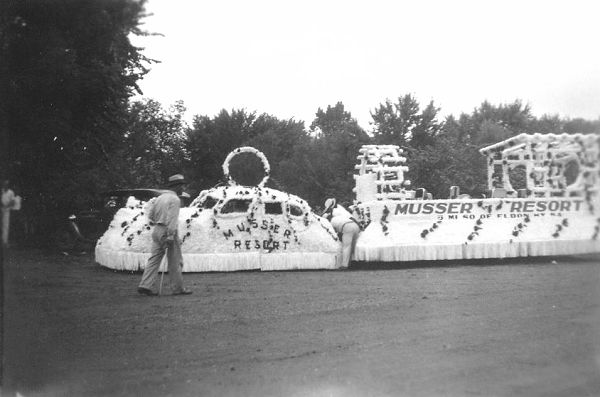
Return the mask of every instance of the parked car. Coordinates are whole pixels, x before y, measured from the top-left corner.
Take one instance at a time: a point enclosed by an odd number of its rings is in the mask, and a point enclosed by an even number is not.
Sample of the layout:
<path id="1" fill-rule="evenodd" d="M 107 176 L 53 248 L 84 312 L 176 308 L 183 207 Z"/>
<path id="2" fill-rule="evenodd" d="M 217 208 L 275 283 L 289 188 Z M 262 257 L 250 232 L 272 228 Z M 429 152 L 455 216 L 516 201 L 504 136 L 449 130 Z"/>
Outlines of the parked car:
<path id="1" fill-rule="evenodd" d="M 119 189 L 110 191 L 103 193 L 100 200 L 93 208 L 70 215 L 66 221 L 64 227 L 57 231 L 54 240 L 55 246 L 62 251 L 68 251 L 77 248 L 84 250 L 92 249 L 96 242 L 107 229 L 115 214 L 118 210 L 126 205 L 128 198 L 132 196 L 141 201 L 147 201 L 162 194 L 166 190 L 154 189 Z M 181 197 L 183 206 L 187 205 L 190 199 L 189 195 L 185 194 Z"/>

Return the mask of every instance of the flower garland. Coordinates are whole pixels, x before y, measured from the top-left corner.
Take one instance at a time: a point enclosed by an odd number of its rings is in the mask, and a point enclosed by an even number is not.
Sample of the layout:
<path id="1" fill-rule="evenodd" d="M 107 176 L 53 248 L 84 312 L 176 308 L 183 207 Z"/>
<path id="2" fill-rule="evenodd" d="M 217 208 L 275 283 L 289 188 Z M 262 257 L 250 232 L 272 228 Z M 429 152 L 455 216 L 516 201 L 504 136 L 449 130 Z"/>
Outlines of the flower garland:
<path id="1" fill-rule="evenodd" d="M 593 195 L 592 191 L 590 191 L 588 186 L 585 186 L 584 190 L 585 194 L 585 200 L 587 204 L 589 210 L 592 215 L 595 215 L 595 209 L 592 201 L 593 199 Z"/>
<path id="2" fill-rule="evenodd" d="M 190 229 L 192 225 L 193 220 L 198 217 L 203 210 L 203 208 L 198 208 L 197 211 L 192 214 L 189 218 L 185 220 L 186 225 L 186 229 Z M 191 236 L 191 231 L 188 230 L 182 239 L 182 245 L 186 240 L 187 238 Z"/>
<path id="3" fill-rule="evenodd" d="M 371 222 L 371 218 L 370 207 L 366 207 L 366 210 L 361 207 L 358 207 L 359 204 L 360 206 L 360 201 L 357 205 L 357 209 L 356 208 L 354 212 L 358 214 L 359 221 L 360 227 L 363 231 L 369 226 Z"/>
<path id="4" fill-rule="evenodd" d="M 555 225 L 556 228 L 555 231 L 552 235 L 552 237 L 557 238 L 560 236 L 560 232 L 564 230 L 563 229 L 569 226 L 568 220 L 569 219 L 565 218 L 561 221 L 561 223 Z"/>
<path id="5" fill-rule="evenodd" d="M 289 217 L 291 216 L 290 209 L 289 205 L 286 205 L 284 211 L 285 218 L 292 232 L 294 240 L 294 242 L 300 245 L 299 239 L 298 239 L 296 230 L 293 226 L 292 219 Z M 289 198 L 289 193 L 288 196 Z"/>
<path id="6" fill-rule="evenodd" d="M 518 237 L 520 234 L 524 232 L 530 221 L 530 217 L 527 214 L 524 218 L 524 224 L 523 222 L 519 222 L 513 229 L 512 234 L 514 237 Z M 513 243 L 513 239 L 509 239 L 509 243 Z"/>
<path id="7" fill-rule="evenodd" d="M 436 221 L 430 228 L 426 229 L 424 229 L 421 233 L 421 238 L 425 239 L 429 233 L 433 233 L 434 231 L 438 229 L 439 226 L 442 222 L 441 218 L 440 220 Z"/>
<path id="8" fill-rule="evenodd" d="M 217 221 L 217 216 L 218 212 L 217 208 L 213 208 L 213 212 L 211 217 L 212 219 L 212 227 L 215 229 L 219 230 L 220 228 Z M 222 204 L 222 200 L 218 200 L 220 201 L 217 204 L 217 205 Z"/>
<path id="9" fill-rule="evenodd" d="M 491 214 L 493 209 L 493 205 L 491 204 L 484 205 L 483 201 L 481 200 L 477 202 L 478 207 L 479 207 L 487 211 L 489 215 L 490 214 Z M 502 205 L 500 200 L 500 203 L 500 204 L 495 208 L 500 209 Z"/>
<path id="10" fill-rule="evenodd" d="M 257 187 L 254 188 L 255 193 L 254 197 L 251 203 L 249 208 L 249 212 L 246 218 L 249 226 L 247 229 L 250 234 L 252 233 L 251 228 L 253 222 L 256 222 L 256 218 L 255 215 L 258 210 L 259 205 L 262 203 L 262 196 L 261 189 Z M 249 194 L 249 191 L 244 192 Z"/>
<path id="11" fill-rule="evenodd" d="M 128 221 L 123 221 L 120 226 L 122 229 L 121 236 L 125 237 L 125 235 L 133 225 L 135 223 L 136 223 L 139 217 L 144 215 L 143 206 L 141 201 L 138 201 L 136 205 L 129 205 L 126 207 L 132 210 L 137 209 L 143 209 L 139 212 Z M 131 246 L 136 235 L 140 235 L 145 230 L 151 230 L 149 223 L 145 223 L 141 228 L 129 234 L 126 238 L 128 245 Z M 97 243 L 101 245 L 101 242 Z M 110 229 L 112 226 L 112 222 L 111 224 Z M 130 204 L 130 202 L 127 203 Z"/>
<path id="12" fill-rule="evenodd" d="M 262 162 L 265 175 L 262 179 L 257 186 L 263 188 L 269 178 L 270 174 L 270 166 L 268 161 L 265 155 L 260 151 L 252 147 L 247 146 L 245 147 L 240 147 L 236 149 L 229 153 L 224 162 L 222 166 L 225 179 L 227 180 L 230 186 L 234 186 L 238 185 L 236 181 L 232 178 L 229 172 L 229 165 L 231 160 L 237 155 L 241 153 L 251 153 L 256 155 Z"/>
<path id="13" fill-rule="evenodd" d="M 594 240 L 598 239 L 598 238 L 600 231 L 600 218 L 597 218 L 597 223 L 594 228 L 594 234 L 592 235 L 592 239 Z"/>
<path id="14" fill-rule="evenodd" d="M 323 219 L 319 217 L 313 214 L 312 213 L 313 218 L 317 220 L 320 226 L 331 236 L 334 241 L 339 241 L 339 239 L 338 237 L 330 228 L 323 224 L 322 220 Z"/>
<path id="15" fill-rule="evenodd" d="M 212 227 L 215 229 L 220 230 L 220 227 L 217 221 L 217 216 L 219 212 L 219 210 L 223 205 L 225 201 L 227 196 L 226 189 L 222 189 L 222 198 L 218 200 L 218 202 L 214 205 L 213 210 L 211 216 L 212 223 Z"/>
<path id="16" fill-rule="evenodd" d="M 390 212 L 386 205 L 384 205 L 384 207 L 380 221 L 381 227 L 382 225 L 382 230 L 385 236 L 387 236 L 389 234 L 388 225 L 386 225 L 390 222 L 387 219 L 388 216 Z"/>
<path id="17" fill-rule="evenodd" d="M 482 225 L 483 223 L 481 219 L 478 219 L 475 223 L 474 227 L 473 228 L 473 232 L 472 232 L 467 236 L 467 240 L 470 241 L 472 241 L 475 237 L 479 235 L 479 230 L 483 229 L 482 228 Z M 469 243 L 467 242 L 463 243 L 466 245 Z"/>

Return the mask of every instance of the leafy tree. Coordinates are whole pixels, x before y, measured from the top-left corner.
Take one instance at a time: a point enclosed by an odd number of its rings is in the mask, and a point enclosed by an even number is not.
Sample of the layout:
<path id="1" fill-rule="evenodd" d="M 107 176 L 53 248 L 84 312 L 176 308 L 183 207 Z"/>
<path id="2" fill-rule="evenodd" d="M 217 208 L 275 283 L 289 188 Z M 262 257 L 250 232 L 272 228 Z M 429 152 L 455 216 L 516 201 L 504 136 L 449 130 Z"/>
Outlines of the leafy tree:
<path id="1" fill-rule="evenodd" d="M 129 34 L 142 34 L 138 27 L 144 11 L 144 1 L 124 0 L 103 1 L 85 0 L 77 1 L 36 0 L 8 2 L 3 35 L 5 42 L 8 82 L 6 89 L 9 138 L 9 174 L 16 183 L 20 183 L 25 200 L 23 212 L 49 227 L 55 227 L 55 217 L 61 217 L 70 206 L 86 204 L 95 189 L 107 185 L 106 173 L 102 172 L 111 162 L 111 155 L 121 143 L 127 112 L 127 100 L 138 88 L 136 83 L 148 70 L 149 61 L 129 40 Z"/>
<path id="2" fill-rule="evenodd" d="M 448 137 L 442 140 L 440 136 L 444 128 L 444 123 L 438 120 L 439 109 L 432 100 L 422 111 L 419 103 L 412 95 L 408 94 L 398 98 L 397 104 L 387 100 L 376 109 L 372 114 L 374 128 L 373 132 L 376 142 L 382 144 L 394 144 L 402 147 L 408 160 L 409 171 L 407 176 L 416 188 L 422 187 L 439 196 L 449 184 L 448 168 L 452 161 L 445 146 L 455 142 Z M 450 127 L 457 127 L 457 123 L 452 119 Z"/>
<path id="3" fill-rule="evenodd" d="M 303 122 L 291 120 L 280 120 L 273 116 L 266 114 L 262 114 L 258 116 L 254 113 L 248 113 L 244 110 L 234 110 L 230 112 L 223 110 L 212 119 L 206 116 L 195 116 L 192 128 L 187 131 L 187 148 L 190 158 L 186 166 L 186 171 L 192 181 L 190 188 L 195 191 L 208 188 L 224 180 L 221 166 L 227 155 L 234 149 L 241 146 L 252 146 L 263 152 L 271 164 L 271 175 L 268 185 L 285 190 L 289 188 L 281 176 L 281 168 L 277 165 L 282 161 L 290 157 L 299 143 L 308 138 Z M 238 183 L 252 185 L 258 183 L 264 176 L 262 164 L 251 154 L 246 155 L 242 154 L 234 157 L 230 164 L 230 173 Z"/>
<path id="4" fill-rule="evenodd" d="M 294 189 L 283 176 L 281 162 L 290 158 L 302 143 L 309 139 L 308 134 L 305 130 L 304 122 L 292 120 L 280 120 L 273 116 L 262 114 L 255 121 L 252 126 L 252 137 L 248 140 L 247 144 L 261 150 L 266 156 L 271 166 L 271 176 L 268 185 L 273 186 L 275 188 L 292 192 Z M 262 178 L 262 167 L 258 175 L 254 176 L 254 180 L 258 177 Z"/>
<path id="5" fill-rule="evenodd" d="M 315 136 L 310 149 L 313 158 L 312 163 L 321 165 L 321 171 L 314 179 L 319 181 L 318 186 L 322 186 L 322 191 L 311 192 L 312 194 L 319 193 L 326 197 L 335 197 L 341 201 L 351 201 L 353 195 L 352 190 L 354 186 L 354 169 L 358 153 L 361 146 L 371 142 L 371 138 L 358 124 L 350 112 L 346 111 L 342 102 L 338 102 L 335 106 L 328 106 L 325 111 L 319 108 L 311 125 L 311 130 Z"/>
<path id="6" fill-rule="evenodd" d="M 335 173 L 329 167 L 331 163 L 328 159 L 327 154 L 327 148 L 319 144 L 317 139 L 313 137 L 302 141 L 296 146 L 296 149 L 289 158 L 282 160 L 279 165 L 281 178 L 284 182 L 285 186 L 289 187 L 289 192 L 297 195 L 308 201 L 314 208 L 322 203 L 327 196 L 338 197 L 332 184 Z"/>
<path id="7" fill-rule="evenodd" d="M 561 118 L 557 115 L 544 115 L 539 118 L 534 118 L 530 124 L 530 132 L 562 134 L 560 133 L 600 133 L 600 118 L 596 120 L 586 120 L 582 118 L 566 119 Z"/>
<path id="8" fill-rule="evenodd" d="M 421 148 L 434 143 L 435 139 L 442 129 L 443 125 L 438 119 L 439 108 L 434 105 L 432 100 L 425 108 L 418 117 L 418 122 L 411 132 L 410 146 L 417 148 Z"/>
<path id="9" fill-rule="evenodd" d="M 129 107 L 127 118 L 127 129 L 122 139 L 122 143 L 115 154 L 108 171 L 112 173 L 110 178 L 114 185 L 125 187 L 141 186 L 154 187 L 161 187 L 169 175 L 183 171 L 185 162 L 188 157 L 186 146 L 186 132 L 187 126 L 183 118 L 186 110 L 182 101 L 178 101 L 167 110 L 163 109 L 161 104 L 154 100 L 148 100 L 133 102 Z M 127 170 L 126 174 L 122 170 Z"/>
<path id="10" fill-rule="evenodd" d="M 479 108 L 476 108 L 470 116 L 471 120 L 471 125 L 474 129 L 469 132 L 470 137 L 473 142 L 483 146 L 489 144 L 497 142 L 522 133 L 527 133 L 531 132 L 531 126 L 534 119 L 529 105 L 523 105 L 520 100 L 516 100 L 512 103 L 506 104 L 502 104 L 495 106 L 486 101 L 481 104 Z"/>
<path id="11" fill-rule="evenodd" d="M 250 127 L 256 118 L 255 113 L 248 113 L 244 110 L 233 110 L 229 112 L 223 109 L 218 115 L 211 119 L 207 116 L 194 116 L 191 129 L 187 130 L 187 150 L 189 154 L 189 160 L 186 165 L 186 173 L 191 179 L 190 190 L 199 191 L 216 185 L 223 177 L 221 165 L 230 151 L 237 147 L 243 146 L 251 134 Z"/>
<path id="12" fill-rule="evenodd" d="M 403 147 L 410 145 L 414 147 L 422 147 L 426 145 L 431 145 L 442 128 L 442 124 L 438 120 L 438 114 L 440 109 L 434 105 L 432 100 L 421 112 L 419 102 L 411 94 L 407 94 L 402 97 L 399 97 L 397 103 L 393 103 L 388 99 L 371 113 L 373 120 L 373 134 L 376 142 L 380 144 L 394 144 Z"/>
<path id="13" fill-rule="evenodd" d="M 580 118 L 575 118 L 566 120 L 563 127 L 565 132 L 570 133 L 600 133 L 600 118 L 594 121 L 591 121 Z"/>
<path id="14" fill-rule="evenodd" d="M 380 144 L 395 144 L 401 146 L 405 146 L 412 137 L 412 131 L 419 123 L 419 102 L 410 94 L 406 94 L 404 97 L 399 97 L 397 103 L 393 103 L 388 99 L 371 113 L 373 128 L 373 134 L 376 142 Z"/>
<path id="15" fill-rule="evenodd" d="M 432 144 L 419 148 L 409 148 L 407 157 L 409 169 L 407 176 L 412 182 L 414 188 L 426 188 L 436 198 L 446 198 L 449 194 L 449 188 L 454 185 L 459 186 L 463 193 L 480 196 L 486 192 L 486 167 L 485 160 L 478 151 L 478 147 L 456 136 L 448 134 L 440 134 Z"/>
<path id="16" fill-rule="evenodd" d="M 533 133 L 550 133 L 559 134 L 564 132 L 564 121 L 557 115 L 544 115 L 539 118 L 533 119 L 530 125 L 530 131 Z"/>

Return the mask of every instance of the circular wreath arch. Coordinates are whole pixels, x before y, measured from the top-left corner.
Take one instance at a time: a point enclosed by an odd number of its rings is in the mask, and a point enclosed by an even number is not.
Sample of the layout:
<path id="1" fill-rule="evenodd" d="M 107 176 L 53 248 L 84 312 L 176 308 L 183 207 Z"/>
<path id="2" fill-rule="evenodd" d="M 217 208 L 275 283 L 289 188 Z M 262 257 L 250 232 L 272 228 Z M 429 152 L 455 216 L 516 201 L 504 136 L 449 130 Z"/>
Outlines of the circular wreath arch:
<path id="1" fill-rule="evenodd" d="M 259 182 L 257 186 L 261 188 L 265 185 L 269 178 L 270 174 L 270 166 L 268 161 L 265 155 L 260 151 L 253 147 L 248 146 L 237 148 L 230 152 L 224 161 L 223 166 L 222 166 L 224 175 L 228 182 L 230 186 L 235 186 L 239 184 L 230 176 L 229 170 L 229 165 L 231 160 L 237 155 L 243 153 L 251 153 L 257 156 L 261 161 L 263 165 L 264 175 L 263 179 Z"/>

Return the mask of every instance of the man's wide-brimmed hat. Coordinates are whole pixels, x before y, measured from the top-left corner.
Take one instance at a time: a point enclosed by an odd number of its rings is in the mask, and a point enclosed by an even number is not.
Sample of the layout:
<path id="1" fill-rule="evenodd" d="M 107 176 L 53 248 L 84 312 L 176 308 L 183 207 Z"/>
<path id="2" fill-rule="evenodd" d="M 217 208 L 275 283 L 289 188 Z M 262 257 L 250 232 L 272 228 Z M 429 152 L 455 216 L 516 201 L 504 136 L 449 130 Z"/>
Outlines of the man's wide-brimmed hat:
<path id="1" fill-rule="evenodd" d="M 172 187 L 184 184 L 187 184 L 183 175 L 179 174 L 171 175 L 168 179 L 167 185 L 168 187 Z"/>

